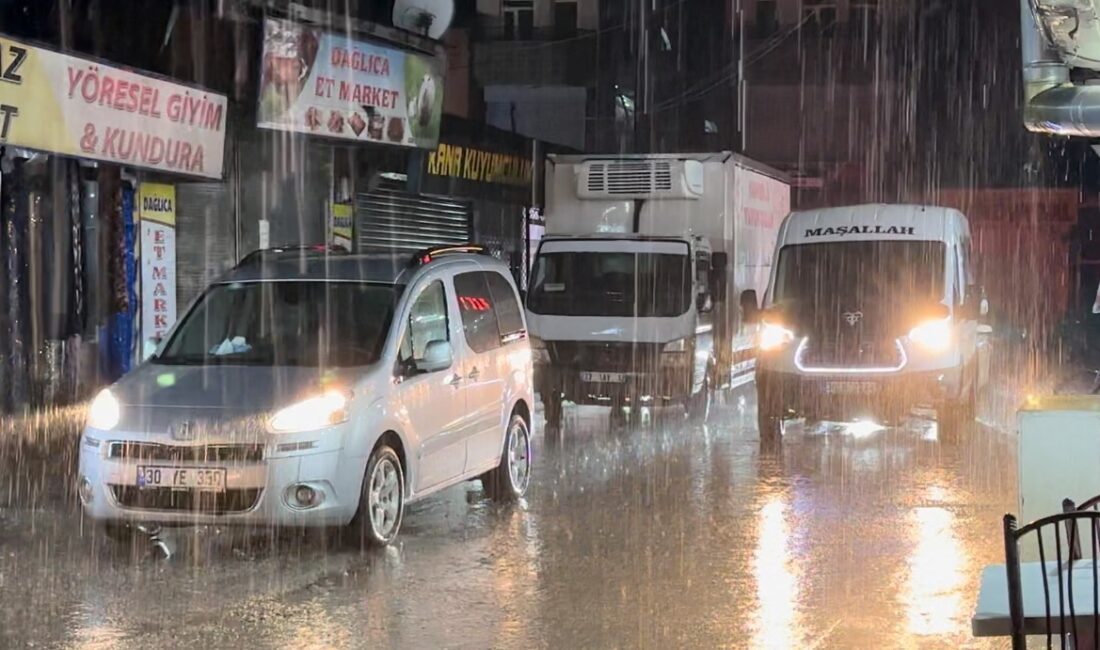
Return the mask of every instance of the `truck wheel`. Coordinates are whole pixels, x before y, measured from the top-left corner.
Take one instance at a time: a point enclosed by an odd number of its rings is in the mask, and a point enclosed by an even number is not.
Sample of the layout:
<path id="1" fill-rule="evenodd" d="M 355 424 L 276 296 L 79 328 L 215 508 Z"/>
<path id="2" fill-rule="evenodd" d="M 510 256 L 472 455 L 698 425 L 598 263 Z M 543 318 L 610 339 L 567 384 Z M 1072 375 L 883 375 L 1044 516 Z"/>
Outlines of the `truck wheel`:
<path id="1" fill-rule="evenodd" d="M 555 431 L 560 430 L 563 412 L 563 401 L 561 392 L 557 390 L 547 390 L 542 392 L 541 396 L 543 403 L 544 415 L 546 427 Z"/>
<path id="2" fill-rule="evenodd" d="M 709 373 L 705 376 L 703 385 L 697 393 L 688 398 L 687 409 L 689 418 L 694 422 L 702 424 L 706 422 L 709 416 L 714 393 Z"/>

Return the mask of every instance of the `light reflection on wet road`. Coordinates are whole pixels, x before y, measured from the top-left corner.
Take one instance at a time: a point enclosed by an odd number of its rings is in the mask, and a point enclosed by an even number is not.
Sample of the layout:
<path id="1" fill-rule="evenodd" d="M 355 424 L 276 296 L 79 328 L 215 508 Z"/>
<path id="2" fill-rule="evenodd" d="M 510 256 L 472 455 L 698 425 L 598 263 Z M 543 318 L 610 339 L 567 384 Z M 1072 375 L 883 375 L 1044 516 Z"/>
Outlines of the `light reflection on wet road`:
<path id="1" fill-rule="evenodd" d="M 179 557 L 168 566 L 109 552 L 76 532 L 80 519 L 56 497 L 35 513 L 0 499 L 0 647 L 101 648 L 195 647 L 620 648 L 920 648 L 996 647 L 970 639 L 969 622 L 980 567 L 1001 560 L 1000 517 L 1015 501 L 1015 438 L 979 425 L 956 446 L 938 443 L 931 424 L 917 420 L 897 429 L 849 431 L 793 426 L 779 454 L 759 451 L 752 406 L 730 401 L 706 430 L 679 421 L 626 433 L 608 433 L 600 410 L 569 414 L 570 431 L 558 446 L 538 439 L 535 476 L 529 500 L 518 507 L 500 507 L 484 500 L 476 483 L 411 507 L 397 547 L 370 554 L 327 548 L 321 538 L 293 534 L 246 539 L 208 533 L 184 540 Z"/>

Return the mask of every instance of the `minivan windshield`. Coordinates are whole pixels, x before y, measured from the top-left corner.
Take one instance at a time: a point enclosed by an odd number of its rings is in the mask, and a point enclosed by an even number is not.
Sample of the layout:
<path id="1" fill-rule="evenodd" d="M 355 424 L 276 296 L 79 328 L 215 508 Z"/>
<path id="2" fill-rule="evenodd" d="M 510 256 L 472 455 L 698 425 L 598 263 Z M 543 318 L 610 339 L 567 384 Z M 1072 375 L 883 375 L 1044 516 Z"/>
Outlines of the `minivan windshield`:
<path id="1" fill-rule="evenodd" d="M 269 281 L 221 284 L 210 287 L 181 323 L 161 354 L 153 359 L 153 363 L 185 365 L 256 365 L 260 366 L 351 367 L 369 365 L 379 359 L 400 289 L 392 285 L 349 282 L 302 281 Z"/>
<path id="2" fill-rule="evenodd" d="M 834 306 L 889 311 L 901 306 L 930 301 L 940 302 L 943 298 L 946 246 L 940 241 L 843 241 L 784 246 L 780 252 L 774 292 L 774 303 L 796 302 L 809 309 L 827 309 Z"/>
<path id="3" fill-rule="evenodd" d="M 616 252 L 579 252 L 569 251 L 540 253 L 534 265 L 528 307 L 532 312 L 545 315 L 629 317 L 672 317 L 684 314 L 691 306 L 691 268 L 686 244 L 683 254 Z"/>

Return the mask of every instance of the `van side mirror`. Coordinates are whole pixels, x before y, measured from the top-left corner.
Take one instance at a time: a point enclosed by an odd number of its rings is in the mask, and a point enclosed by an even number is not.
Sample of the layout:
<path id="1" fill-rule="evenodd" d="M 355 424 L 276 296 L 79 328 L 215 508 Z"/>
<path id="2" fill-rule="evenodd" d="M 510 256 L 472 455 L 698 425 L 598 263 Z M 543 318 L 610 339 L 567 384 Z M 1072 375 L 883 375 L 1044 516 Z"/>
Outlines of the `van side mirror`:
<path id="1" fill-rule="evenodd" d="M 416 369 L 421 372 L 428 373 L 444 370 L 450 367 L 453 362 L 453 352 L 451 344 L 447 341 L 443 340 L 433 340 L 427 344 L 423 358 L 416 361 Z"/>
<path id="2" fill-rule="evenodd" d="M 742 292 L 739 301 L 744 323 L 755 323 L 759 320 L 760 312 L 760 307 L 757 295 L 755 290 L 751 289 Z"/>

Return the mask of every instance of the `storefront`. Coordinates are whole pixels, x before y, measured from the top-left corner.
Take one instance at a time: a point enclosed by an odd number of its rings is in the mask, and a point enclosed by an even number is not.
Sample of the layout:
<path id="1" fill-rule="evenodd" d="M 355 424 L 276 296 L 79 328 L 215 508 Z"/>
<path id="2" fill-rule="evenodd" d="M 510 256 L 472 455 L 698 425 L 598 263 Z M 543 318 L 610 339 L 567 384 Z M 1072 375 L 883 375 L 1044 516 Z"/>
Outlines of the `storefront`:
<path id="1" fill-rule="evenodd" d="M 177 312 L 176 271 L 202 264 L 186 256 L 196 234 L 183 229 L 188 184 L 221 186 L 228 102 L 223 95 L 94 59 L 62 53 L 0 35 L 0 47 L 19 61 L 0 82 L 0 265 L 4 270 L 0 288 L 0 384 L 0 411 L 28 404 L 56 403 L 79 396 L 124 372 L 139 354 L 142 335 L 167 331 Z"/>
<path id="2" fill-rule="evenodd" d="M 417 156 L 410 166 L 408 185 L 410 190 L 422 196 L 449 200 L 467 206 L 469 232 L 462 235 L 485 246 L 495 255 L 508 262 L 521 286 L 524 280 L 529 236 L 527 222 L 533 204 L 532 181 L 539 169 L 534 141 L 512 133 L 445 114 L 443 119 L 441 141 L 436 149 Z"/>

